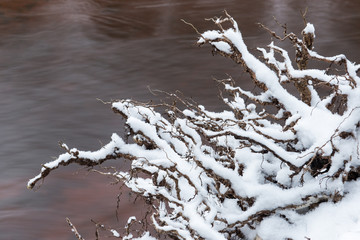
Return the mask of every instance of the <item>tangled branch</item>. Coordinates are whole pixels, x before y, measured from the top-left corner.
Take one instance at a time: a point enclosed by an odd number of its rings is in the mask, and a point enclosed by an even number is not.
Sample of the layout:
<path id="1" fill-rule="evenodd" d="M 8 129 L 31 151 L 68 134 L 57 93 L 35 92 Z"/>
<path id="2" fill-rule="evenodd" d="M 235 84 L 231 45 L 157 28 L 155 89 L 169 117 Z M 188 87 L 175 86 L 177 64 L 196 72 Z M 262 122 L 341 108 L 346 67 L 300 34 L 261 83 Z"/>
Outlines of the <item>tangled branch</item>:
<path id="1" fill-rule="evenodd" d="M 305 27 L 300 38 L 284 29 L 284 36 L 279 36 L 264 25 L 259 25 L 279 41 L 290 41 L 295 47 L 295 61 L 291 60 L 287 51 L 271 43 L 265 48 L 257 48 L 262 57 L 257 57 L 247 49 L 236 21 L 225 11 L 225 18 L 210 18 L 219 29 L 201 33 L 192 25 L 199 35 L 198 45 L 211 45 L 214 52 L 231 59 L 245 70 L 262 92 L 256 94 L 235 86 L 231 78 L 217 80 L 224 88 L 222 99 L 229 109 L 221 112 L 208 111 L 202 106 L 173 94 L 165 93 L 173 101 L 156 104 L 141 103 L 131 100 L 112 101 L 112 109 L 126 120 L 129 142 L 114 133 L 110 142 L 101 149 L 93 152 L 82 151 L 62 145 L 66 152 L 54 161 L 44 164 L 39 175 L 29 181 L 28 188 L 33 188 L 35 184 L 61 165 L 73 163 L 89 166 L 98 165 L 109 159 L 127 159 L 131 161 L 131 169 L 127 171 L 118 171 L 107 174 L 123 182 L 132 191 L 144 197 L 153 208 L 151 219 L 157 231 L 177 239 L 228 239 L 259 238 L 257 229 L 267 223 L 274 224 L 269 219 L 280 219 L 292 225 L 300 218 L 324 203 L 338 203 L 348 194 L 347 183 L 355 181 L 360 177 L 359 151 L 360 101 L 360 80 L 357 74 L 360 66 L 350 61 L 343 55 L 328 57 L 322 56 L 314 51 L 315 27 L 306 21 L 303 13 Z M 329 68 L 336 66 L 344 66 L 344 72 L 336 75 L 329 74 L 329 69 L 307 69 L 309 61 L 321 61 L 330 64 Z M 291 83 L 298 91 L 299 98 L 286 88 Z M 331 90 L 329 94 L 322 94 L 325 87 Z M 294 238 L 284 231 L 283 238 Z"/>

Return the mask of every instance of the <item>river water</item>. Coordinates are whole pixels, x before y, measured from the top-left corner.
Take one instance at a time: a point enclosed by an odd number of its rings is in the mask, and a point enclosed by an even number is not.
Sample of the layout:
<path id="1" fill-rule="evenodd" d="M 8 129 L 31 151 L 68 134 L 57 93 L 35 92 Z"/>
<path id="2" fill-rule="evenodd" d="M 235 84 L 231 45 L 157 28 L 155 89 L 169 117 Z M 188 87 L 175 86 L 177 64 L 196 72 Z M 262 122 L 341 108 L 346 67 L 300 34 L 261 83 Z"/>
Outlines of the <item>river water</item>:
<path id="1" fill-rule="evenodd" d="M 325 55 L 344 53 L 353 61 L 360 61 L 360 5 L 359 1 L 335 0 L 301 1 L 295 0 L 221 0 L 64 0 L 1 0 L 0 5 L 0 239 L 75 239 L 65 221 L 65 217 L 69 217 L 86 239 L 94 239 L 95 226 L 90 219 L 115 227 L 122 226 L 130 215 L 144 211 L 141 203 L 133 205 L 127 201 L 128 193 L 124 192 L 119 211 L 119 224 L 115 218 L 116 197 L 120 190 L 118 185 L 111 185 L 109 179 L 87 172 L 76 166 L 62 168 L 52 173 L 37 192 L 26 190 L 27 180 L 38 174 L 41 165 L 63 152 L 58 146 L 58 141 L 66 142 L 69 146 L 89 150 L 98 149 L 109 140 L 112 132 L 122 133 L 121 119 L 97 99 L 107 100 L 129 98 L 145 101 L 154 99 L 146 87 L 171 91 L 180 90 L 186 96 L 191 97 L 211 109 L 218 110 L 223 108 L 216 96 L 218 91 L 212 77 L 222 78 L 229 72 L 243 87 L 250 84 L 241 80 L 243 76 L 241 69 L 230 61 L 219 56 L 212 57 L 210 47 L 198 48 L 193 44 L 197 37 L 194 30 L 179 20 L 184 19 L 202 30 L 214 27 L 203 19 L 221 15 L 225 8 L 237 21 L 250 48 L 267 45 L 271 40 L 267 33 L 258 28 L 255 23 L 262 22 L 275 29 L 274 16 L 282 23 L 287 23 L 290 30 L 299 32 L 303 26 L 299 10 L 309 7 L 307 18 L 317 27 L 316 50 Z M 123 164 L 119 161 L 114 165 L 119 166 Z"/>

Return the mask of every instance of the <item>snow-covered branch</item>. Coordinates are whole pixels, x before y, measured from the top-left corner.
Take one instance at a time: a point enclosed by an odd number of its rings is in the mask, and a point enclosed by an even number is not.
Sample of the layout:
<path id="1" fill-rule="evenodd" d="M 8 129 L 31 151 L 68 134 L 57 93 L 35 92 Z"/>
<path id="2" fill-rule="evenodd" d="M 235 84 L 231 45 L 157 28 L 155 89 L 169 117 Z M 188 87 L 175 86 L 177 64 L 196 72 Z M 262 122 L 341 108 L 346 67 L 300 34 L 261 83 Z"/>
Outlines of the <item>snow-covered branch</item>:
<path id="1" fill-rule="evenodd" d="M 332 210 L 339 203 L 351 201 L 350 195 L 359 192 L 355 190 L 360 176 L 359 130 L 360 122 L 360 80 L 357 74 L 360 66 L 350 61 L 343 55 L 328 57 L 322 56 L 314 51 L 315 27 L 307 22 L 300 38 L 293 33 L 286 33 L 281 37 L 263 25 L 260 25 L 279 41 L 290 41 L 295 47 L 295 61 L 291 60 L 287 51 L 271 42 L 266 48 L 259 48 L 260 58 L 249 51 L 243 39 L 237 23 L 227 12 L 226 18 L 211 18 L 218 29 L 202 32 L 197 40 L 198 45 L 210 44 L 216 53 L 232 59 L 244 69 L 262 92 L 256 94 L 237 87 L 232 79 L 217 80 L 224 86 L 223 100 L 228 109 L 221 112 L 208 111 L 202 106 L 173 94 L 166 94 L 172 99 L 171 103 L 147 104 L 129 100 L 112 101 L 112 109 L 125 119 L 129 139 L 125 140 L 114 133 L 110 142 L 101 149 L 93 152 L 70 149 L 62 143 L 66 152 L 53 161 L 43 165 L 40 174 L 28 182 L 28 188 L 33 188 L 35 184 L 61 165 L 73 163 L 94 167 L 109 159 L 127 159 L 131 161 L 131 170 L 105 173 L 123 182 L 132 191 L 146 198 L 153 208 L 152 220 L 156 230 L 177 239 L 253 239 L 257 236 L 263 239 L 303 239 L 317 233 L 316 229 L 307 232 L 311 214 L 325 208 Z M 328 69 L 307 69 L 310 61 L 321 61 L 330 64 Z M 298 93 L 290 92 L 287 84 L 292 84 Z M 287 228 L 272 232 L 280 223 Z M 342 71 L 333 71 L 333 66 L 344 66 Z M 130 239 L 129 234 L 123 239 Z"/>

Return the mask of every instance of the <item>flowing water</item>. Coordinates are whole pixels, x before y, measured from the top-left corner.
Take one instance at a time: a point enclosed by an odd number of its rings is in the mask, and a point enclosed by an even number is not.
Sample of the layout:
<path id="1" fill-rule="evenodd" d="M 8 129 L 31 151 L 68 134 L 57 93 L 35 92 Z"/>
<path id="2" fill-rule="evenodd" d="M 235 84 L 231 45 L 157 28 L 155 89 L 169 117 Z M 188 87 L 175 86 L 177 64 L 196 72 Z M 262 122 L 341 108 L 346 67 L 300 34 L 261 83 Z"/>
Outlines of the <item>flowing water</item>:
<path id="1" fill-rule="evenodd" d="M 209 47 L 195 48 L 196 32 L 179 20 L 184 19 L 202 30 L 214 27 L 203 18 L 223 15 L 222 10 L 227 9 L 237 21 L 250 48 L 267 45 L 271 40 L 267 33 L 257 27 L 256 23 L 261 22 L 282 32 L 273 20 L 273 15 L 282 23 L 287 23 L 289 30 L 299 32 L 304 25 L 299 11 L 309 7 L 307 19 L 317 26 L 316 51 L 325 55 L 344 53 L 353 61 L 360 61 L 360 5 L 358 1 L 336 0 L 303 1 L 293 0 L 221 0 L 50 0 L 0 0 L 0 239 L 75 239 L 65 221 L 65 217 L 69 217 L 86 239 L 94 239 L 95 226 L 90 219 L 114 226 L 123 226 L 124 222 L 133 213 L 144 211 L 142 204 L 134 205 L 127 201 L 128 193 L 124 192 L 119 211 L 119 224 L 115 218 L 116 198 L 120 186 L 110 184 L 111 180 L 82 170 L 75 166 L 58 169 L 50 175 L 40 189 L 34 192 L 26 189 L 27 180 L 38 174 L 42 163 L 49 161 L 62 152 L 57 143 L 62 140 L 72 147 L 94 150 L 107 142 L 113 132 L 122 133 L 120 117 L 112 113 L 108 105 L 102 104 L 97 98 L 104 100 L 128 98 L 145 101 L 156 98 L 148 91 L 147 87 L 169 91 L 180 90 L 186 96 L 191 97 L 212 109 L 218 110 L 223 107 L 216 96 L 218 91 L 211 77 L 224 78 L 228 72 L 245 87 L 249 84 L 241 81 L 243 73 L 234 63 L 219 56 L 213 57 Z"/>

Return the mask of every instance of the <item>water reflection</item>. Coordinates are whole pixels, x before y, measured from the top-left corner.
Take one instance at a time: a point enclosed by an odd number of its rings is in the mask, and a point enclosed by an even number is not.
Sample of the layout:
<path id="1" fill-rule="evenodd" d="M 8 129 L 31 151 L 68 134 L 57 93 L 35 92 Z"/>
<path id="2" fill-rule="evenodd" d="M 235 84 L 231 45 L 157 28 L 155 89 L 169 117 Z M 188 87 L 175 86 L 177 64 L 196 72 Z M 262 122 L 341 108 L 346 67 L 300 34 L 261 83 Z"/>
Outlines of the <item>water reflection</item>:
<path id="1" fill-rule="evenodd" d="M 288 23 L 289 29 L 299 31 L 303 24 L 298 10 L 309 6 L 308 19 L 317 25 L 317 50 L 322 53 L 335 54 L 345 52 L 354 60 L 358 60 L 360 39 L 359 24 L 359 14 L 360 4 L 355 1 L 326 0 L 305 2 L 299 1 L 223 0 L 158 0 L 154 1 L 138 0 L 125 1 L 113 0 L 14 0 L 0 2 L 0 208 L 0 239 L 74 239 L 63 218 L 70 217 L 84 235 L 93 239 L 93 226 L 88 219 L 97 217 L 115 226 L 114 208 L 116 204 L 117 186 L 107 186 L 107 179 L 92 175 L 88 178 L 84 172 L 72 175 L 78 168 L 74 167 L 59 170 L 50 176 L 39 191 L 33 192 L 25 190 L 26 180 L 38 173 L 40 165 L 63 151 L 56 145 L 59 140 L 82 149 L 96 149 L 109 140 L 112 132 L 121 132 L 119 117 L 112 114 L 108 107 L 97 101 L 96 98 L 105 99 L 132 98 L 145 101 L 156 98 L 148 92 L 146 85 L 169 91 L 181 90 L 184 94 L 213 109 L 221 109 L 220 101 L 213 95 L 218 90 L 211 80 L 212 75 L 221 79 L 227 72 L 244 85 L 242 71 L 229 60 L 212 56 L 209 49 L 198 49 L 192 45 L 196 36 L 193 30 L 179 20 L 184 19 L 193 23 L 202 31 L 211 26 L 204 18 L 220 15 L 223 9 L 227 9 L 238 21 L 246 41 L 251 49 L 259 45 L 267 45 L 270 41 L 269 36 L 254 24 L 261 21 L 272 27 L 277 27 L 271 17 L 276 16 L 279 22 Z M 125 200 L 122 204 L 122 221 L 131 214 L 123 209 L 130 209 Z"/>

